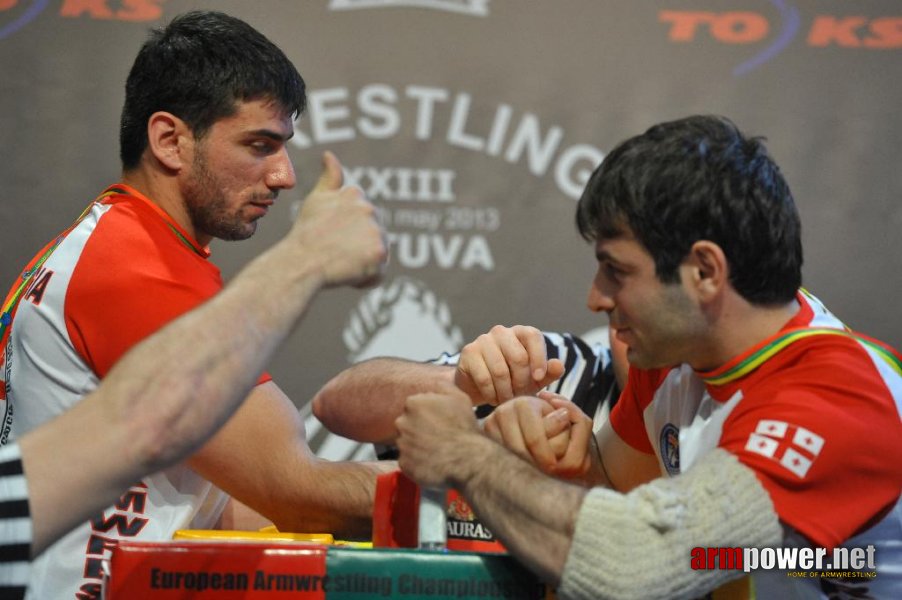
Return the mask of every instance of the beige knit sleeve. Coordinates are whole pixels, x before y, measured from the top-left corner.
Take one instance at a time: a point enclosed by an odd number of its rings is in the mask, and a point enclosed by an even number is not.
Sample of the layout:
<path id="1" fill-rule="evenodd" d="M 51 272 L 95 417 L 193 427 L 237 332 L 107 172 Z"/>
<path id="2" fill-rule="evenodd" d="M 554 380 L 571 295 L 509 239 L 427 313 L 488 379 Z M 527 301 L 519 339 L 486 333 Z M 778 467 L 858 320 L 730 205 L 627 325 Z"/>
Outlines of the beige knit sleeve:
<path id="1" fill-rule="evenodd" d="M 686 473 L 673 478 L 662 478 L 642 486 L 625 495 L 603 488 L 595 488 L 586 497 L 580 509 L 573 539 L 558 592 L 561 599 L 630 598 L 647 600 L 651 598 L 695 598 L 744 573 L 736 570 L 692 570 L 690 566 L 691 550 L 695 547 L 778 547 L 782 540 L 782 530 L 769 496 L 753 472 L 725 450 L 716 449 Z"/>

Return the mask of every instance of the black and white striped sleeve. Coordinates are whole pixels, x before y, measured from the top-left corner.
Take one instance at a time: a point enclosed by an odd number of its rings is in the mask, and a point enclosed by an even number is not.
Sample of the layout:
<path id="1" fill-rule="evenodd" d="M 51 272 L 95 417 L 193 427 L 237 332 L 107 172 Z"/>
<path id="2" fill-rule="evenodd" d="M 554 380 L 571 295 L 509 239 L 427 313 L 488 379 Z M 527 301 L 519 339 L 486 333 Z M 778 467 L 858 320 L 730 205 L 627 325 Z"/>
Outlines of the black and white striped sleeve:
<path id="1" fill-rule="evenodd" d="M 26 481 L 22 465 L 19 444 L 13 443 L 0 448 L 0 599 L 16 599 L 24 597 L 29 577 L 32 530 Z"/>
<path id="2" fill-rule="evenodd" d="M 598 413 L 607 396 L 611 393 L 614 382 L 609 348 L 601 344 L 588 344 L 580 338 L 569 333 L 543 332 L 548 359 L 557 358 L 564 362 L 565 372 L 560 379 L 549 386 L 550 390 L 568 398 L 589 415 L 594 417 Z M 457 366 L 461 353 L 445 353 L 427 363 L 443 366 Z M 398 453 L 396 447 L 374 444 L 376 455 L 381 459 L 397 459 Z M 474 409 L 476 417 L 481 420 L 491 414 L 495 407 L 484 403 Z"/>
<path id="3" fill-rule="evenodd" d="M 609 348 L 601 344 L 589 344 L 579 337 L 569 333 L 558 333 L 544 332 L 548 360 L 556 357 L 564 363 L 565 371 L 563 376 L 549 386 L 550 390 L 568 398 L 591 416 L 595 414 L 601 401 L 607 396 L 613 381 Z"/>
<path id="4" fill-rule="evenodd" d="M 549 386 L 550 390 L 568 398 L 590 415 L 595 414 L 600 401 L 605 398 L 613 381 L 609 366 L 611 361 L 609 349 L 601 344 L 590 345 L 575 335 L 568 333 L 543 332 L 548 359 L 556 358 L 561 360 L 566 368 L 564 374 L 560 379 Z M 459 359 L 459 353 L 445 353 L 431 362 L 438 365 L 455 366 Z M 477 412 L 479 417 L 486 416 L 492 409 L 487 406 Z"/>

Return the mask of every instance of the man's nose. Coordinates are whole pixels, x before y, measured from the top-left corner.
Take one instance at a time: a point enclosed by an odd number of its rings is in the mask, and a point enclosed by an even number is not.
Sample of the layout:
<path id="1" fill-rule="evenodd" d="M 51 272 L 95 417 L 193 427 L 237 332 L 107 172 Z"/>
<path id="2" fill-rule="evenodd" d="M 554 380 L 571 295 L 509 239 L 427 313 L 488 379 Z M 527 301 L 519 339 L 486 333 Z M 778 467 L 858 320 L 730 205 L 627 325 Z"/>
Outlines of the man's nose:
<path id="1" fill-rule="evenodd" d="M 615 305 L 611 296 L 603 292 L 599 287 L 595 281 L 590 287 L 587 303 L 589 309 L 594 312 L 609 312 L 613 309 Z"/>
<path id="2" fill-rule="evenodd" d="M 290 189 L 294 187 L 296 183 L 296 177 L 292 162 L 285 147 L 281 151 L 272 157 L 273 161 L 267 174 L 266 181 L 266 185 L 271 189 Z"/>

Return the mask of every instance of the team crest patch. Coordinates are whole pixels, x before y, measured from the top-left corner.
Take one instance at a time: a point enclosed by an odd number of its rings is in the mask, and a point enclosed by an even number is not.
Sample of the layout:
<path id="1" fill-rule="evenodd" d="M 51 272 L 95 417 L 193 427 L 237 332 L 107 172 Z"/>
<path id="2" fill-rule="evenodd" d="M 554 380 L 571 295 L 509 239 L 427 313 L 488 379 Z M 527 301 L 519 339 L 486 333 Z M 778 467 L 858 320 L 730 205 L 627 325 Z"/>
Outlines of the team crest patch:
<path id="1" fill-rule="evenodd" d="M 746 451 L 753 452 L 776 462 L 799 478 L 803 480 L 825 444 L 823 437 L 805 428 L 787 422 L 776 420 L 760 420 L 754 432 L 751 433 L 745 447 Z"/>
<path id="2" fill-rule="evenodd" d="M 661 430 L 660 441 L 660 447 L 661 459 L 668 474 L 672 476 L 680 474 L 679 444 L 679 429 L 671 423 L 667 423 Z"/>

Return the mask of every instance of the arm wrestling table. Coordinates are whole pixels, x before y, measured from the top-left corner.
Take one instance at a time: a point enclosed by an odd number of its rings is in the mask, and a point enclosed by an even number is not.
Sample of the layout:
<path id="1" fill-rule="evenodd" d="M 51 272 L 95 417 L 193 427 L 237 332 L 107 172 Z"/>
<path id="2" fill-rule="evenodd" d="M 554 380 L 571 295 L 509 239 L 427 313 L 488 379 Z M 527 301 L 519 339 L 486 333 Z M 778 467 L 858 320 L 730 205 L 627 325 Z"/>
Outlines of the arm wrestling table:
<path id="1" fill-rule="evenodd" d="M 420 489 L 397 471 L 378 477 L 373 522 L 373 545 L 371 549 L 331 544 L 330 534 L 315 535 L 274 534 L 270 538 L 254 532 L 235 532 L 233 540 L 224 532 L 180 532 L 176 540 L 167 542 L 120 542 L 112 552 L 105 600 L 270 599 L 278 598 L 344 600 L 379 598 L 468 599 L 499 598 L 523 600 L 553 599 L 553 592 L 509 555 L 485 527 L 481 525 L 463 498 L 451 489 L 444 496 L 444 509 L 437 512 L 447 532 L 447 550 L 417 550 L 420 526 Z"/>

